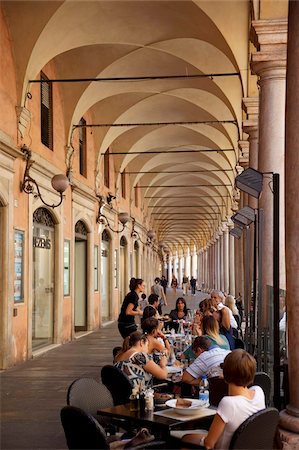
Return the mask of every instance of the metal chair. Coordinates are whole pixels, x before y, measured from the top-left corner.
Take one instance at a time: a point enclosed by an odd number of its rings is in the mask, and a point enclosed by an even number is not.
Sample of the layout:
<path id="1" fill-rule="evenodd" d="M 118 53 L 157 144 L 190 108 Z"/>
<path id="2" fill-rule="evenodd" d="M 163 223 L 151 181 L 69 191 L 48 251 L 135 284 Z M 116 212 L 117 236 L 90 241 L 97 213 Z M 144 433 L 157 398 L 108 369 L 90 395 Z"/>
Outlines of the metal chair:
<path id="1" fill-rule="evenodd" d="M 242 423 L 234 433 L 230 443 L 229 450 L 253 449 L 257 450 L 274 449 L 274 440 L 279 418 L 279 412 L 274 408 L 267 408 L 252 415 Z"/>
<path id="2" fill-rule="evenodd" d="M 73 406 L 66 406 L 61 409 L 60 416 L 66 439 L 68 448 L 71 450 L 82 450 L 86 449 L 91 450 L 102 450 L 109 449 L 109 443 L 105 431 L 93 416 L 81 409 Z M 141 442 L 137 445 L 126 443 L 120 448 L 139 450 L 152 448 L 160 449 L 166 447 L 166 441 L 157 441 L 155 440 L 150 442 Z"/>
<path id="3" fill-rule="evenodd" d="M 264 372 L 256 372 L 253 383 L 253 385 L 257 385 L 261 387 L 263 389 L 265 397 L 265 402 L 266 406 L 269 406 L 270 404 L 271 383 L 271 380 L 268 374 Z"/>
<path id="4" fill-rule="evenodd" d="M 111 394 L 113 399 L 114 405 L 118 405 L 128 403 L 132 390 L 132 385 L 129 379 L 121 370 L 114 366 L 110 365 L 107 365 L 102 368 L 101 373 L 102 383 L 107 387 Z"/>
<path id="5" fill-rule="evenodd" d="M 107 417 L 98 416 L 96 411 L 100 408 L 105 408 L 114 406 L 113 399 L 110 392 L 106 387 L 106 386 L 91 378 L 82 377 L 74 380 L 68 389 L 67 396 L 67 405 L 78 407 L 94 417 L 109 433 L 114 434 L 115 432 L 115 428 Z"/>
<path id="6" fill-rule="evenodd" d="M 94 417 L 81 409 L 73 406 L 65 406 L 60 413 L 61 421 L 64 431 L 68 448 L 72 450 L 81 449 L 99 450 L 100 449 L 109 449 L 109 445 L 107 441 L 105 431 L 101 426 L 94 418 Z"/>

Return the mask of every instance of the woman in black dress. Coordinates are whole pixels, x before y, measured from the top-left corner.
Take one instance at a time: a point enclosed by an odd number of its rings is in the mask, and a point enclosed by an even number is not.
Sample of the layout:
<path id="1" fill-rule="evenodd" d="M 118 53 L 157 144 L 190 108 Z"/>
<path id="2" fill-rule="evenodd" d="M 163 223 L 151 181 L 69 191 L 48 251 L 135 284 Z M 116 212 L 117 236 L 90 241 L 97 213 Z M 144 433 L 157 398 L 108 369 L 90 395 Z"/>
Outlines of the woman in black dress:
<path id="1" fill-rule="evenodd" d="M 135 322 L 135 316 L 142 316 L 143 312 L 138 305 L 139 295 L 144 291 L 145 285 L 143 279 L 131 279 L 130 283 L 130 287 L 131 291 L 127 294 L 123 302 L 119 316 L 118 321 L 118 328 L 121 335 L 124 339 L 128 336 L 133 332 L 137 330 L 137 326 Z"/>

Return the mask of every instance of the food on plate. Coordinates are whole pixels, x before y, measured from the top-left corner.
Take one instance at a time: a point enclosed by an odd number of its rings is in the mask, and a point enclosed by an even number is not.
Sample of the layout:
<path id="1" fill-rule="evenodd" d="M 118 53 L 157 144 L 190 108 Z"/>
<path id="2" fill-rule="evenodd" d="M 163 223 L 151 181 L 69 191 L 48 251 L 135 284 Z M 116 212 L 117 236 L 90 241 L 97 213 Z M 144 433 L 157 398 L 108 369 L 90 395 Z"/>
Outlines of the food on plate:
<path id="1" fill-rule="evenodd" d="M 189 408 L 191 405 L 192 407 L 192 401 L 179 398 L 178 398 L 176 402 L 176 407 Z"/>
<path id="2" fill-rule="evenodd" d="M 155 392 L 154 395 L 154 399 L 157 404 L 159 404 L 167 402 L 167 400 L 171 400 L 173 398 L 173 394 L 164 394 L 160 392 Z"/>

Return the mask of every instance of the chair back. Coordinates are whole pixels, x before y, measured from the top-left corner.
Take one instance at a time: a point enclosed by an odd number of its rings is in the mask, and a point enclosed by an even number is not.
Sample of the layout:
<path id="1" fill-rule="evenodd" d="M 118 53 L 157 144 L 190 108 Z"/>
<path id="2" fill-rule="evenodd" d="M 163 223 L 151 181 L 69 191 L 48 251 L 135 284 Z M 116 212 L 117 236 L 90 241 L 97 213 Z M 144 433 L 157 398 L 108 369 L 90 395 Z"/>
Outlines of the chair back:
<path id="1" fill-rule="evenodd" d="M 102 383 L 107 387 L 111 394 L 113 399 L 114 405 L 118 405 L 128 403 L 132 390 L 132 385 L 129 379 L 121 370 L 114 366 L 110 365 L 106 365 L 102 368 L 101 373 Z"/>
<path id="2" fill-rule="evenodd" d="M 241 348 L 239 349 L 244 349 L 244 344 L 243 340 L 239 338 L 235 338 L 235 349 Z"/>
<path id="3" fill-rule="evenodd" d="M 274 408 L 266 408 L 252 415 L 242 423 L 234 433 L 230 443 L 229 450 L 241 450 L 239 449 L 257 450 L 274 449 L 274 440 L 279 418 L 278 410 Z"/>
<path id="4" fill-rule="evenodd" d="M 271 380 L 268 374 L 264 372 L 256 372 L 253 383 L 253 385 L 257 385 L 261 387 L 263 389 L 265 397 L 265 401 L 266 407 L 270 405 L 271 385 Z"/>
<path id="5" fill-rule="evenodd" d="M 99 423 L 92 416 L 81 409 L 73 406 L 66 406 L 61 409 L 60 416 L 66 439 L 68 448 L 72 450 L 87 449 L 93 450 L 106 449 L 110 449 L 107 441 L 105 432 Z"/>
<path id="6" fill-rule="evenodd" d="M 209 379 L 210 403 L 213 406 L 218 406 L 219 403 L 223 397 L 228 395 L 228 385 L 224 380 L 224 378 L 218 377 L 213 377 Z"/>
<path id="7" fill-rule="evenodd" d="M 67 394 L 67 405 L 74 406 L 80 408 L 94 417 L 97 418 L 97 410 L 100 408 L 104 408 L 111 407 L 114 405 L 112 396 L 110 392 L 104 384 L 100 384 L 97 380 L 90 378 L 83 377 L 77 379 L 69 386 Z"/>

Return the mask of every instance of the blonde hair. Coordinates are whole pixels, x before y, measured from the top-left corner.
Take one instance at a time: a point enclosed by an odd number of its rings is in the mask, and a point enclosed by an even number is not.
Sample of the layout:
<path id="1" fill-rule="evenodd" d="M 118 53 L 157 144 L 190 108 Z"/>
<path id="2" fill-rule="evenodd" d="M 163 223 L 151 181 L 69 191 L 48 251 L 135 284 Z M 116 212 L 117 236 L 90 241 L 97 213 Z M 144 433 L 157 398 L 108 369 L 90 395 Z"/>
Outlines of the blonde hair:
<path id="1" fill-rule="evenodd" d="M 232 295 L 228 295 L 225 299 L 225 305 L 231 310 L 234 315 L 239 315 L 238 309 L 237 309 L 234 297 Z"/>
<path id="2" fill-rule="evenodd" d="M 225 344 L 225 340 L 223 339 L 219 333 L 219 324 L 217 320 L 212 316 L 204 316 L 202 323 L 203 333 L 205 335 L 207 335 L 211 337 L 216 341 L 218 345 L 222 345 Z"/>

